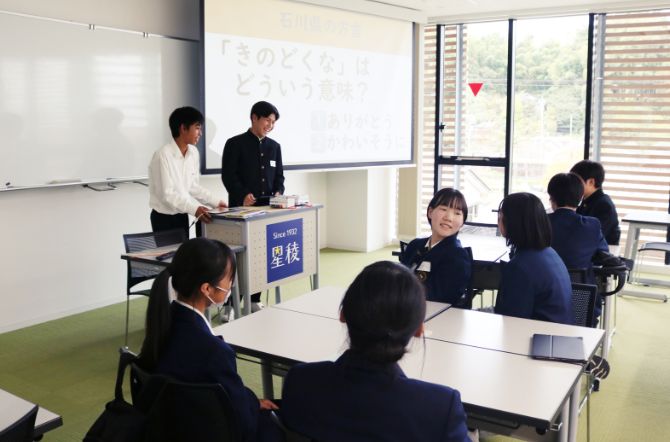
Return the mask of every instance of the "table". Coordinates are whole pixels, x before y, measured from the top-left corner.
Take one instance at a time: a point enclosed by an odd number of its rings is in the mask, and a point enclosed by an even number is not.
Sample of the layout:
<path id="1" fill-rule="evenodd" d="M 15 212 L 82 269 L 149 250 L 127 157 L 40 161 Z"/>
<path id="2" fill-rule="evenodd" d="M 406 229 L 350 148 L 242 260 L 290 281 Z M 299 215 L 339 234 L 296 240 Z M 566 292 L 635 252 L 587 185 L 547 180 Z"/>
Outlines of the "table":
<path id="1" fill-rule="evenodd" d="M 262 211 L 263 213 L 244 219 L 226 217 L 226 213 L 212 215 L 212 222 L 203 225 L 203 237 L 217 239 L 225 243 L 241 244 L 245 249 L 238 258 L 239 289 L 245 297 L 245 314 L 250 313 L 250 303 L 246 301 L 249 294 L 275 288 L 276 303 L 280 302 L 279 285 L 285 282 L 309 276 L 312 290 L 319 287 L 319 248 L 318 211 L 323 205 L 315 204 L 289 209 L 278 209 L 267 207 L 254 207 L 248 209 Z"/>
<path id="2" fill-rule="evenodd" d="M 4 430 L 31 410 L 35 404 L 12 394 L 4 390 L 0 389 L 0 430 Z M 34 439 L 41 437 L 43 434 L 60 426 L 63 424 L 62 417 L 44 408 L 39 407 L 35 423 L 35 427 L 33 435 Z"/>
<path id="3" fill-rule="evenodd" d="M 340 305 L 345 292 L 345 288 L 331 287 L 324 287 L 276 305 L 277 308 L 318 316 L 339 320 Z M 425 321 L 427 321 L 450 307 L 450 304 L 430 301 L 427 301 Z"/>
<path id="4" fill-rule="evenodd" d="M 629 228 L 623 256 L 635 261 L 641 229 L 647 229 L 667 231 L 670 226 L 670 213 L 666 213 L 658 211 L 642 211 L 640 212 L 632 212 L 623 217 L 622 222 L 629 223 Z M 656 299 L 666 302 L 668 296 L 660 294 L 637 291 L 626 290 L 623 294 L 630 296 L 645 298 Z M 630 278 L 630 282 L 638 282 L 644 284 L 670 286 L 668 281 L 645 279 L 636 279 Z"/>
<path id="5" fill-rule="evenodd" d="M 535 333 L 574 335 L 584 336 L 586 355 L 593 355 L 603 338 L 603 331 L 515 318 L 504 318 L 485 313 L 448 309 L 443 310 L 427 322 L 426 340 L 414 339 L 410 351 L 400 364 L 409 376 L 450 386 L 460 391 L 471 425 L 505 434 L 537 438 L 536 428 L 558 431 L 548 433 L 548 437 L 559 436 L 561 440 L 576 441 L 582 365 L 536 360 L 528 357 L 531 336 Z M 222 334 L 227 342 L 240 353 L 261 359 L 264 395 L 273 397 L 271 372 L 275 364 L 290 366 L 296 363 L 336 359 L 347 347 L 346 325 L 339 322 L 333 311 L 340 293 L 335 288 L 311 293 L 214 329 L 215 334 Z M 259 333 L 259 329 L 272 330 L 272 333 Z M 503 331 L 502 337 L 492 333 Z"/>
<path id="6" fill-rule="evenodd" d="M 172 261 L 172 257 L 162 260 L 158 260 L 157 257 L 166 253 L 176 251 L 180 245 L 171 245 L 162 247 L 134 252 L 126 253 L 121 255 L 121 259 L 129 261 L 147 264 L 159 267 L 167 267 Z M 239 285 L 236 273 L 231 295 L 236 318 L 240 318 L 240 304 Z M 231 244 L 227 244 L 230 249 L 236 254 L 236 261 L 239 262 L 239 258 L 246 248 L 241 245 Z M 250 305 L 250 295 L 247 291 L 244 296 L 245 306 Z M 249 312 L 244 313 L 248 314 Z"/>
<path id="7" fill-rule="evenodd" d="M 513 317 L 478 311 L 453 308 L 443 312 L 430 320 L 425 324 L 426 337 L 437 340 L 456 343 L 490 350 L 506 352 L 526 356 L 530 356 L 531 338 L 534 333 L 564 336 L 581 336 L 584 342 L 585 354 L 587 360 L 591 359 L 603 341 L 605 333 L 602 329 L 589 328 Z"/>
<path id="8" fill-rule="evenodd" d="M 484 235 L 465 233 L 460 233 L 458 237 L 463 247 L 471 247 L 473 254 L 473 259 L 475 262 L 488 263 L 493 263 L 498 262 L 507 256 L 509 251 L 505 238 L 500 236 Z"/>

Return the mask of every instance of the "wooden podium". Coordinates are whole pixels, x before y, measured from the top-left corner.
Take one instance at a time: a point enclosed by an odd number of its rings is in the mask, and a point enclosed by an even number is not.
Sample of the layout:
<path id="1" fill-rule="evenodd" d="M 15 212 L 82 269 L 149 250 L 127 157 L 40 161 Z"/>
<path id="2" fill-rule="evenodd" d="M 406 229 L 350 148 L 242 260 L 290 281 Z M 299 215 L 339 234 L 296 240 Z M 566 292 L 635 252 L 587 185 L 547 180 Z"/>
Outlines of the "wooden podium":
<path id="1" fill-rule="evenodd" d="M 252 210 L 261 210 L 265 212 L 245 219 L 229 218 L 221 214 L 213 214 L 211 223 L 203 225 L 203 237 L 219 240 L 227 244 L 245 245 L 245 251 L 238 255 L 237 268 L 240 294 L 244 297 L 244 314 L 250 314 L 249 294 L 275 288 L 278 299 L 278 287 L 283 283 L 308 276 L 313 290 L 318 288 L 319 254 L 318 221 L 318 211 L 323 205 L 314 205 L 289 209 L 275 209 L 268 207 L 253 207 Z"/>

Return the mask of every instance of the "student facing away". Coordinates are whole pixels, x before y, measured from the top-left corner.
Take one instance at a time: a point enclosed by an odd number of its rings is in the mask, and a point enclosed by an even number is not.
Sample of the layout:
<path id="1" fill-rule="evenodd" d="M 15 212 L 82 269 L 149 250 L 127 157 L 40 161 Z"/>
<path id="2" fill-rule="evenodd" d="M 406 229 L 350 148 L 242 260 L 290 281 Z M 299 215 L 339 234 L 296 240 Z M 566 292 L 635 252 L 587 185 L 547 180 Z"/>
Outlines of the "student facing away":
<path id="1" fill-rule="evenodd" d="M 495 313 L 523 318 L 568 324 L 574 324 L 571 281 L 565 265 L 555 250 L 551 248 L 551 227 L 548 217 L 540 200 L 535 195 L 528 193 L 513 193 L 504 198 L 500 205 L 498 215 L 498 224 L 500 232 L 507 240 L 507 245 L 511 246 L 510 261 L 502 267 L 501 284 L 494 309 Z"/>
<path id="2" fill-rule="evenodd" d="M 584 182 L 584 199 L 576 210 L 578 214 L 595 217 L 600 221 L 602 232 L 608 244 L 618 246 L 621 234 L 619 224 L 618 215 L 614 204 L 609 196 L 603 192 L 602 187 L 605 177 L 605 171 L 603 167 L 599 162 L 588 160 L 582 160 L 574 165 L 570 171 L 580 176 Z"/>
<path id="3" fill-rule="evenodd" d="M 269 410 L 278 408 L 272 401 L 257 398 L 251 390 L 244 386 L 236 368 L 235 352 L 220 336 L 215 336 L 204 314 L 206 308 L 211 305 L 220 305 L 228 298 L 235 275 L 235 258 L 229 247 L 218 241 L 195 237 L 179 247 L 170 266 L 157 277 L 151 289 L 146 317 L 146 333 L 139 359 L 139 365 L 150 373 L 163 374 L 184 382 L 201 383 L 219 383 L 225 389 L 233 405 L 243 441 L 272 440 L 279 431 L 270 420 Z M 171 303 L 168 298 L 167 287 L 170 276 L 178 298 Z"/>
<path id="4" fill-rule="evenodd" d="M 598 251 L 609 252 L 608 246 L 603 236 L 599 220 L 593 217 L 581 215 L 575 212 L 582 198 L 584 186 L 581 178 L 573 173 L 559 173 L 552 177 L 548 184 L 548 192 L 553 212 L 548 215 L 552 229 L 552 237 L 551 246 L 559 255 L 568 269 L 586 269 L 586 283 L 595 285 L 595 278 L 593 271 L 592 259 Z"/>
<path id="5" fill-rule="evenodd" d="M 467 291 L 471 276 L 472 266 L 471 257 L 463 247 L 457 237 L 459 230 L 467 219 L 468 209 L 464 196 L 457 190 L 450 188 L 444 188 L 437 192 L 429 203 L 427 211 L 427 218 L 431 228 L 431 236 L 427 238 L 417 238 L 410 242 L 401 256 L 400 261 L 417 275 L 426 287 L 426 296 L 428 300 L 449 303 L 456 306 L 469 308 L 470 301 L 467 297 Z"/>
<path id="6" fill-rule="evenodd" d="M 458 391 L 444 386 L 407 378 L 397 363 L 402 357 L 411 338 L 422 336 L 426 305 L 423 286 L 411 272 L 400 264 L 384 261 L 369 265 L 357 276 L 346 292 L 341 305 L 340 320 L 347 325 L 350 347 L 337 361 L 300 364 L 293 367 L 285 377 L 280 414 L 284 423 L 289 429 L 320 442 L 337 442 L 380 441 L 384 442 L 435 441 L 468 442 L 465 414 Z"/>

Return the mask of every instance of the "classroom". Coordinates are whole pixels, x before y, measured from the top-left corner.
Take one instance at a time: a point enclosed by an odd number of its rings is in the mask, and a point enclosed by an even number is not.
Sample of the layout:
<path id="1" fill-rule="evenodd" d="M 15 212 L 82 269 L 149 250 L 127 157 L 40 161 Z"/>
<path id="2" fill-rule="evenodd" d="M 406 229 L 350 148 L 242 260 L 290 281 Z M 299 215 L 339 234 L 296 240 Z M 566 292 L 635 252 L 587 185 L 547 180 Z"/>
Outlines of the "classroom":
<path id="1" fill-rule="evenodd" d="M 229 201 L 220 173 L 225 140 L 248 129 L 250 105 L 263 99 L 274 103 L 282 114 L 271 136 L 283 145 L 286 194 L 307 196 L 315 209 L 302 227 L 315 233 L 302 243 L 317 269 L 305 261 L 304 276 L 280 284 L 282 303 L 295 301 L 314 289 L 347 288 L 364 267 L 378 260 L 395 261 L 399 243 L 432 234 L 426 215 L 430 200 L 439 188 L 458 188 L 467 199 L 467 235 L 496 235 L 500 202 L 510 193 L 530 192 L 549 208 L 548 181 L 585 158 L 601 162 L 607 173 L 603 187 L 616 206 L 621 235 L 616 255 L 635 258 L 634 277 L 654 284 L 628 284 L 610 300 L 611 342 L 607 358 L 612 372 L 589 397 L 589 429 L 584 407 L 570 437 L 558 430 L 547 433 L 573 440 L 665 440 L 670 429 L 663 412 L 670 403 L 669 352 L 665 343 L 670 255 L 656 249 L 635 253 L 645 243 L 670 243 L 670 129 L 665 121 L 670 87 L 668 48 L 670 2 L 589 0 L 485 2 L 333 0 L 163 0 L 96 2 L 81 0 L 0 0 L 0 126 L 7 136 L 0 168 L 0 201 L 3 217 L 0 289 L 5 293 L 0 310 L 0 388 L 61 416 L 63 424 L 43 434 L 47 441 L 81 440 L 113 395 L 119 348 L 124 345 L 127 298 L 127 261 L 122 259 L 125 234 L 151 231 L 147 170 L 152 153 L 171 140 L 167 117 L 179 106 L 193 106 L 204 113 L 204 134 L 199 144 L 202 186 L 223 201 Z M 282 392 L 282 377 L 268 377 L 253 355 L 244 354 L 236 361 L 242 381 L 260 398 L 267 389 Z M 143 341 L 147 298 L 131 296 L 128 347 L 138 353 Z M 276 281 L 257 283 L 238 268 L 241 290 L 263 292 L 264 311 L 276 311 Z M 495 305 L 494 293 L 488 290 L 474 298 L 473 308 Z M 502 432 L 479 435 L 490 441 L 537 437 Z M 426 351 L 441 346 L 427 321 Z M 233 336 L 247 318 L 221 326 Z M 267 234 L 278 241 L 289 236 L 286 229 Z M 634 217 L 640 212 L 658 215 L 652 222 Z M 336 346 L 323 355 L 326 360 L 344 349 Z"/>

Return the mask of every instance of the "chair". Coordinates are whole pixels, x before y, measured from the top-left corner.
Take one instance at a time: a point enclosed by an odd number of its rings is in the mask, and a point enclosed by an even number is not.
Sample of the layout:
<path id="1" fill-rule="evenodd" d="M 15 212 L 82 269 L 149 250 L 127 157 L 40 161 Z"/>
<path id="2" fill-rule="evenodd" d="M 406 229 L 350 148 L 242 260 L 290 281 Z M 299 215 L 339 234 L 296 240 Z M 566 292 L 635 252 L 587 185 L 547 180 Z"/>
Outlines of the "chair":
<path id="1" fill-rule="evenodd" d="M 116 388 L 120 389 L 126 364 L 130 366 L 130 388 L 133 405 L 146 415 L 145 432 L 145 441 L 179 442 L 184 441 L 241 441 L 235 410 L 229 396 L 220 384 L 208 383 L 190 383 L 178 381 L 166 375 L 152 374 L 144 370 L 137 363 L 139 357 L 123 346 L 120 350 L 121 355 Z"/>
<path id="2" fill-rule="evenodd" d="M 594 316 L 597 293 L 597 286 L 589 284 L 572 283 L 572 298 L 574 310 L 574 325 L 593 328 L 595 325 L 595 318 Z M 589 385 L 586 390 L 586 395 L 580 405 L 580 411 L 585 403 L 587 406 L 587 440 L 590 440 L 590 395 L 594 388 L 594 381 L 589 372 L 585 372 L 589 380 Z"/>
<path id="3" fill-rule="evenodd" d="M 39 406 L 35 405 L 30 411 L 6 428 L 0 431 L 0 442 L 29 442 L 33 441 L 35 422 Z"/>
<path id="4" fill-rule="evenodd" d="M 587 284 L 572 283 L 572 299 L 574 310 L 574 325 L 586 327 L 594 327 L 595 323 L 594 315 L 597 292 L 597 285 Z"/>
<path id="5" fill-rule="evenodd" d="M 666 257 L 665 261 L 667 264 L 667 257 L 670 256 L 670 242 L 647 242 L 638 249 L 638 256 L 642 257 L 642 253 L 653 251 L 664 252 Z M 641 261 L 639 264 L 636 259 L 634 266 L 635 270 L 631 276 L 631 282 L 634 282 L 646 285 L 656 285 L 660 284 L 667 285 L 662 281 L 640 278 L 640 273 Z M 638 294 L 637 296 L 653 299 L 657 299 L 667 303 L 668 298 L 665 294 L 645 293 L 644 295 Z"/>
<path id="6" fill-rule="evenodd" d="M 583 268 L 567 268 L 571 281 L 571 282 L 581 284 L 587 284 L 587 269 Z"/>
<path id="7" fill-rule="evenodd" d="M 150 441 L 180 442 L 201 441 L 241 441 L 235 410 L 231 400 L 226 392 L 220 384 L 206 384 L 182 382 L 159 375 L 151 375 L 144 386 L 143 397 L 147 388 L 154 388 L 158 391 L 148 411 L 145 431 L 145 440 Z"/>
<path id="8" fill-rule="evenodd" d="M 166 246 L 180 244 L 187 240 L 187 233 L 182 228 L 173 230 L 158 232 L 151 232 L 132 234 L 124 234 L 123 238 L 126 253 L 136 252 L 144 250 L 148 250 Z M 128 345 L 129 317 L 129 299 L 131 295 L 138 295 L 149 296 L 150 289 L 145 289 L 133 291 L 132 288 L 143 281 L 154 279 L 165 267 L 144 263 L 127 260 L 127 289 L 125 335 L 124 345 Z"/>

